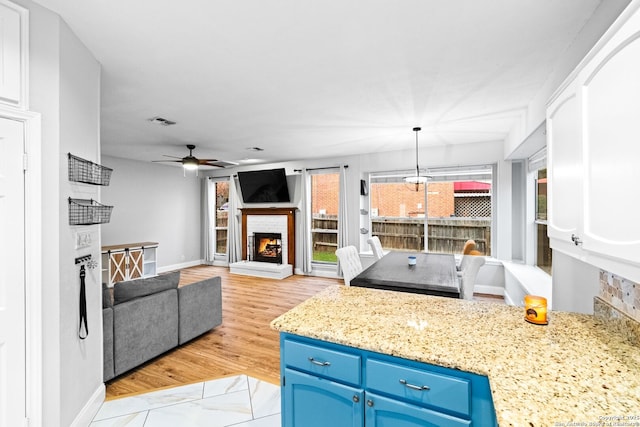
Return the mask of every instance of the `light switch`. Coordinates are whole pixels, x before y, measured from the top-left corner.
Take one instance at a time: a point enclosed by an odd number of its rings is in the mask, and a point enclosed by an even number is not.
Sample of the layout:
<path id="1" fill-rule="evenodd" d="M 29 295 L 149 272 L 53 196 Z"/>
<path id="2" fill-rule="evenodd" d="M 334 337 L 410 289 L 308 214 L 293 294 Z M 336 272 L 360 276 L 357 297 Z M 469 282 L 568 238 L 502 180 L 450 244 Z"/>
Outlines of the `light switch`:
<path id="1" fill-rule="evenodd" d="M 91 232 L 77 232 L 76 235 L 76 241 L 75 248 L 78 249 L 85 248 L 91 246 L 92 242 Z"/>

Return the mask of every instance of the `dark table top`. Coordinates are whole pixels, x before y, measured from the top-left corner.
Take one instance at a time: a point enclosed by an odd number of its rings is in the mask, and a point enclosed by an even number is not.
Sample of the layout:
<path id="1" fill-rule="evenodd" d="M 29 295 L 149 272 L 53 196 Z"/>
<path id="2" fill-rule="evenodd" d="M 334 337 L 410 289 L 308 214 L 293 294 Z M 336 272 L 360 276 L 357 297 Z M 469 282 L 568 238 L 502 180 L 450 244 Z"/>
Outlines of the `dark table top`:
<path id="1" fill-rule="evenodd" d="M 453 254 L 404 252 L 392 251 L 363 271 L 350 282 L 351 286 L 356 286 L 435 295 L 459 298 L 460 292 L 457 276 L 455 258 Z M 408 266 L 408 259 L 410 255 L 416 256 L 416 265 Z"/>

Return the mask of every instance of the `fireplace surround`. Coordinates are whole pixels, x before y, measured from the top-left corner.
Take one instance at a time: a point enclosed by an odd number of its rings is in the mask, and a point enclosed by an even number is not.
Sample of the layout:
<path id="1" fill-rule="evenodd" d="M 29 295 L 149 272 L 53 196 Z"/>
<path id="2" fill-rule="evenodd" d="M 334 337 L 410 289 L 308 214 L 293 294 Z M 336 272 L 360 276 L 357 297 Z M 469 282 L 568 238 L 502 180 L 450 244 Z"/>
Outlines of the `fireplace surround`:
<path id="1" fill-rule="evenodd" d="M 251 241 L 251 234 L 253 234 L 258 230 L 248 230 L 247 223 L 248 216 L 282 216 L 286 217 L 286 239 L 283 231 L 282 245 L 287 247 L 282 249 L 283 258 L 281 264 L 288 264 L 295 267 L 295 214 L 296 208 L 289 207 L 287 208 L 245 208 L 241 209 L 242 229 L 242 260 L 249 260 L 253 254 L 248 251 L 248 242 Z M 260 231 L 271 232 L 271 230 L 260 227 Z"/>

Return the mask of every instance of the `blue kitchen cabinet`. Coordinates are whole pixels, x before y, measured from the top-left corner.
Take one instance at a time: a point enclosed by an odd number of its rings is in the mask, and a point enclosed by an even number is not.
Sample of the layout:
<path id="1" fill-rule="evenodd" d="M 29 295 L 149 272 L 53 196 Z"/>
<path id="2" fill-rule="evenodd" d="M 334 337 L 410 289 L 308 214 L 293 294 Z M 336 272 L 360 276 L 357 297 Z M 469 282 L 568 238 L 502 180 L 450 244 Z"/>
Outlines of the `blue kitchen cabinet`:
<path id="1" fill-rule="evenodd" d="M 293 370 L 285 369 L 286 387 L 282 387 L 285 393 L 282 399 L 288 403 L 283 409 L 283 425 L 292 426 L 319 427 L 360 427 L 364 425 L 363 390 Z"/>
<path id="2" fill-rule="evenodd" d="M 497 426 L 496 418 L 487 377 L 451 369 L 286 333 L 281 333 L 282 426 L 287 427 L 402 427 L 434 426 L 443 427 L 478 426 L 486 427 Z"/>

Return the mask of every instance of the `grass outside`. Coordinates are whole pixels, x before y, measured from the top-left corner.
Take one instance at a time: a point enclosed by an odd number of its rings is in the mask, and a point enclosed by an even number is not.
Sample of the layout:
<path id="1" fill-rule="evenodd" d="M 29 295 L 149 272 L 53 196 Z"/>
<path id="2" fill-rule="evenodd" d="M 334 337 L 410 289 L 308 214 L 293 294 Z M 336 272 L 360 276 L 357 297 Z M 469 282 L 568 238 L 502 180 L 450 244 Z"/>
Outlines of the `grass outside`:
<path id="1" fill-rule="evenodd" d="M 314 251 L 313 253 L 312 260 L 314 261 L 321 262 L 325 262 L 336 263 L 337 261 L 337 257 L 334 253 L 330 252 L 318 251 Z"/>

